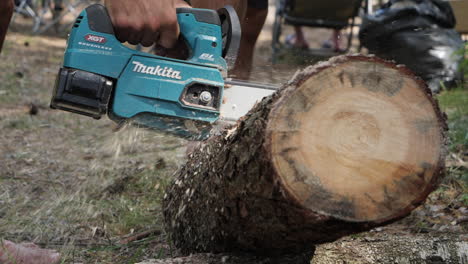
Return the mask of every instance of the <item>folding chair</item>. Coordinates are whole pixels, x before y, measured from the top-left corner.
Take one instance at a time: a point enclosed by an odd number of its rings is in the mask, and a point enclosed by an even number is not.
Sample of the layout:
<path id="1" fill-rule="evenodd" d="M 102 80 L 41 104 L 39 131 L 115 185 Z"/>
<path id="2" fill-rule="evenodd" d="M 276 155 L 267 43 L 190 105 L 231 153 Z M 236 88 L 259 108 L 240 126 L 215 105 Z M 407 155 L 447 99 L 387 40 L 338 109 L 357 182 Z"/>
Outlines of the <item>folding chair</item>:
<path id="1" fill-rule="evenodd" d="M 343 52 L 347 52 L 351 46 L 353 35 L 353 28 L 355 25 L 355 17 L 358 15 L 360 8 L 364 8 L 363 1 L 367 5 L 367 1 L 361 0 L 328 0 L 324 1 L 320 0 L 276 0 L 276 9 L 275 20 L 273 29 L 272 44 L 273 53 L 272 56 L 272 61 L 275 62 L 278 53 L 281 47 L 280 39 L 281 37 L 283 24 L 298 26 L 326 28 L 338 30 L 349 29 L 347 45 Z M 320 52 L 326 51 L 321 49 L 312 49 L 311 51 Z M 363 12 L 367 12 L 367 9 L 363 9 Z"/>
<path id="2" fill-rule="evenodd" d="M 41 18 L 36 12 L 34 8 L 33 4 L 31 0 L 15 0 L 15 6 L 14 13 L 11 20 L 11 23 L 14 23 L 17 17 L 17 15 L 21 15 L 32 19 L 32 26 L 31 30 L 32 32 L 36 32 L 38 30 L 41 23 Z"/>
<path id="3" fill-rule="evenodd" d="M 62 31 L 60 29 L 60 23 L 65 16 L 71 13 L 76 17 L 82 11 L 77 8 L 80 6 L 87 6 L 97 1 L 87 0 L 76 0 L 71 2 L 67 1 L 69 3 L 63 4 L 63 10 L 59 10 L 59 12 L 55 12 L 58 10 L 53 10 L 52 13 L 53 15 L 52 20 L 44 24 L 36 33 L 41 34 L 45 32 L 52 27 L 55 27 L 56 32 Z M 68 26 L 74 23 L 74 20 L 68 24 L 61 26 L 62 30 L 64 28 L 68 29 Z M 55 2 L 64 2 L 66 1 L 60 0 L 52 0 Z M 44 0 L 42 1 L 48 1 L 50 5 L 51 0 Z"/>
<path id="4" fill-rule="evenodd" d="M 29 0 L 15 0 L 15 12 L 12 18 L 12 22 L 13 24 L 18 14 L 31 18 L 33 23 L 31 31 L 36 34 L 41 34 L 45 32 L 51 28 L 55 26 L 56 32 L 60 32 L 60 28 L 64 28 L 66 25 L 60 26 L 60 23 L 64 17 L 70 13 L 78 15 L 81 10 L 78 10 L 78 6 L 83 5 L 88 5 L 97 1 L 88 0 L 84 0 L 66 1 L 67 3 L 63 0 L 41 0 L 40 4 L 42 8 L 38 12 L 35 7 L 37 5 L 37 1 Z M 53 1 L 55 4 L 59 4 L 64 8 L 60 9 L 51 10 L 51 4 Z M 45 17 L 48 12 L 52 12 L 52 19 L 48 21 Z"/>

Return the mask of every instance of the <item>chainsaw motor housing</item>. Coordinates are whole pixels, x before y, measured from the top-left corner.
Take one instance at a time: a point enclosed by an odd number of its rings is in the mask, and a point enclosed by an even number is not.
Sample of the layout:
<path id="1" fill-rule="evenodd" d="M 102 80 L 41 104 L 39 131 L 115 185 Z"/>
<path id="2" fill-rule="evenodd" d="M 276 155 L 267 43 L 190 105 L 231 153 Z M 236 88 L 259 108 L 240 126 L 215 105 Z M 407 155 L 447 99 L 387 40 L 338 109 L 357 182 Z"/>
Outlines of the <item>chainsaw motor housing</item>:
<path id="1" fill-rule="evenodd" d="M 58 74 L 50 107 L 97 118 L 107 114 L 115 122 L 134 120 L 140 125 L 186 137 L 199 136 L 206 133 L 207 127 L 219 119 L 224 87 L 224 79 L 227 75 L 227 64 L 223 56 L 226 52 L 223 43 L 226 33 L 222 31 L 222 22 L 217 11 L 204 9 L 180 8 L 176 10 L 182 38 L 189 50 L 189 57 L 185 60 L 163 57 L 132 49 L 119 42 L 115 36 L 110 18 L 104 6 L 96 4 L 88 7 L 78 16 L 70 33 L 64 57 L 63 65 Z M 238 45 L 228 45 L 237 49 Z M 238 19 L 233 12 L 233 19 Z"/>

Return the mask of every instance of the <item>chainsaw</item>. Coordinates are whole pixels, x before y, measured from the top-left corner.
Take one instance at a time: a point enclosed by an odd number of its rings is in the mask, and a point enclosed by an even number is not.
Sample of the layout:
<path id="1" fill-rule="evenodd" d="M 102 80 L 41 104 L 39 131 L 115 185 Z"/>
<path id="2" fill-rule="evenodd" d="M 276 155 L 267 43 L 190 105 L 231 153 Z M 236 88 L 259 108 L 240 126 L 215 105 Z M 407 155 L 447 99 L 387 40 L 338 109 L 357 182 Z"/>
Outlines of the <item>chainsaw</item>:
<path id="1" fill-rule="evenodd" d="M 260 99 L 274 92 L 278 88 L 273 85 L 266 85 L 228 79 L 228 70 L 235 64 L 240 43 L 241 31 L 240 22 L 234 9 L 230 5 L 218 10 L 187 8 L 178 8 L 176 12 L 180 30 L 180 37 L 187 47 L 188 55 L 185 59 L 176 59 L 157 55 L 128 47 L 119 42 L 115 36 L 111 20 L 105 7 L 96 3 L 88 7 L 80 13 L 72 27 L 64 56 L 63 64 L 58 73 L 50 106 L 54 109 L 59 109 L 99 119 L 105 114 L 112 120 L 119 123 L 127 122 L 192 139 L 200 139 L 207 136 L 216 122 L 234 122 L 246 113 Z"/>

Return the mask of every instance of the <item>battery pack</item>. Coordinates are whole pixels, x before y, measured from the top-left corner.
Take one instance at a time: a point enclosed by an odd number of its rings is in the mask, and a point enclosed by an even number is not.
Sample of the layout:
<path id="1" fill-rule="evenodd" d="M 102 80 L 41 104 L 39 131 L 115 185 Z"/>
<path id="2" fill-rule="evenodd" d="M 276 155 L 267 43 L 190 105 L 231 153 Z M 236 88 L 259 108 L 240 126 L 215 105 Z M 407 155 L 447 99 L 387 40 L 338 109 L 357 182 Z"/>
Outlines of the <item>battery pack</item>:
<path id="1" fill-rule="evenodd" d="M 74 69 L 61 68 L 57 77 L 53 94 L 50 106 L 53 109 L 59 109 L 83 115 L 92 117 L 99 120 L 101 116 L 106 114 L 108 110 L 108 106 L 112 92 L 113 86 L 113 81 L 105 77 L 96 74 Z"/>

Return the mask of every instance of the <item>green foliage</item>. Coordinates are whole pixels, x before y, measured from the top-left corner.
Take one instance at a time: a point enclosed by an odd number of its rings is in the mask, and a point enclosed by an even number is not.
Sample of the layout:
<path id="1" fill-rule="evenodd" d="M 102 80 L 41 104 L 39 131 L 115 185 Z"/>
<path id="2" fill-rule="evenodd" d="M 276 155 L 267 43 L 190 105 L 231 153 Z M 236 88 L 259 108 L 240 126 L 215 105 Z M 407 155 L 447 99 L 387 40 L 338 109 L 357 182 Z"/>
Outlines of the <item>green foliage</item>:
<path id="1" fill-rule="evenodd" d="M 448 115 L 449 136 L 451 141 L 450 148 L 451 151 L 454 151 L 462 149 L 468 149 L 468 90 L 461 87 L 450 91 L 445 91 L 438 96 L 438 97 L 442 110 Z"/>
<path id="2" fill-rule="evenodd" d="M 461 69 L 464 74 L 465 80 L 468 80 L 468 57 L 468 43 L 466 43 L 464 49 L 459 52 L 464 56 L 464 58 L 461 63 L 460 66 Z"/>
<path id="3" fill-rule="evenodd" d="M 462 195 L 460 199 L 461 199 L 461 200 L 464 205 L 464 206 L 468 206 L 468 193 L 466 193 Z"/>
<path id="4" fill-rule="evenodd" d="M 447 115 L 447 122 L 449 129 L 449 140 L 450 138 L 449 148 L 451 157 L 456 161 L 452 165 L 448 165 L 447 171 L 447 175 L 441 187 L 433 194 L 440 197 L 448 203 L 458 203 L 464 206 L 468 206 L 468 169 L 459 163 L 466 162 L 468 150 L 468 94 L 467 83 L 465 82 L 455 89 L 443 92 L 437 97 L 441 108 Z M 465 49 L 464 59 L 460 66 L 464 73 L 465 80 L 468 80 L 468 62 L 466 50 L 468 50 L 468 43 Z"/>

